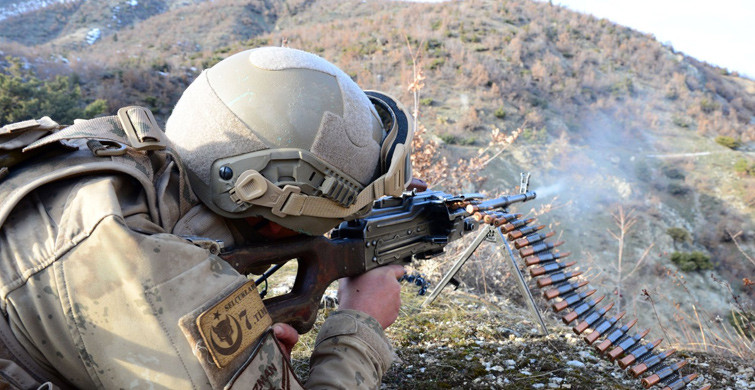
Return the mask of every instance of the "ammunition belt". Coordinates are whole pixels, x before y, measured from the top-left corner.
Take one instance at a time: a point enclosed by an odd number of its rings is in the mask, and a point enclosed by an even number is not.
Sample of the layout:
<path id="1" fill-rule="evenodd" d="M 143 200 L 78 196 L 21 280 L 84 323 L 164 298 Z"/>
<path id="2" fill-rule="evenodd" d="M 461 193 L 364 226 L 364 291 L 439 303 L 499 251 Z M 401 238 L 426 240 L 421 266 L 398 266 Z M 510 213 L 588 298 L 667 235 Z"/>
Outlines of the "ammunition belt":
<path id="1" fill-rule="evenodd" d="M 563 322 L 568 326 L 588 344 L 593 346 L 602 358 L 615 363 L 635 378 L 643 377 L 640 382 L 646 389 L 657 385 L 664 390 L 676 390 L 686 388 L 688 384 L 699 376 L 695 373 L 684 375 L 679 370 L 689 363 L 683 359 L 673 362 L 668 358 L 676 352 L 674 348 L 662 352 L 659 347 L 663 340 L 648 341 L 644 340 L 651 330 L 631 332 L 638 319 L 624 320 L 625 312 L 609 314 L 615 303 L 610 303 L 599 307 L 605 296 L 594 297 L 596 289 L 585 289 L 589 282 L 580 278 L 581 272 L 568 270 L 577 263 L 563 260 L 571 253 L 556 250 L 565 242 L 548 242 L 555 232 L 541 233 L 545 225 L 530 226 L 536 219 L 518 219 L 522 214 L 505 214 L 501 212 L 483 212 L 476 215 L 480 220 L 499 228 L 513 244 L 536 284 L 543 292 L 544 298 L 551 302 L 550 307 L 560 315 Z M 708 390 L 711 386 L 707 385 L 699 390 Z"/>

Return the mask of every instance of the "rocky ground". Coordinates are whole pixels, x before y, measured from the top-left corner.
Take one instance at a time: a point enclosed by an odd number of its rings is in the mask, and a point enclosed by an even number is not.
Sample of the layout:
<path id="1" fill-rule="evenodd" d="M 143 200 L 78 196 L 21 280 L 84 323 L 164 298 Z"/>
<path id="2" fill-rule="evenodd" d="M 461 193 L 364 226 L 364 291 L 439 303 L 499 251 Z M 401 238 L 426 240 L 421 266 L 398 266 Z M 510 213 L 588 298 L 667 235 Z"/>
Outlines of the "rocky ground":
<path id="1" fill-rule="evenodd" d="M 550 334 L 542 337 L 538 327 L 524 308 L 506 301 L 494 303 L 472 294 L 456 291 L 445 293 L 428 308 L 419 309 L 424 297 L 417 297 L 415 286 L 405 286 L 404 291 L 404 309 L 398 321 L 389 329 L 388 334 L 396 349 L 398 359 L 384 378 L 383 389 L 642 389 L 641 382 L 626 373 L 615 364 L 601 358 L 597 352 L 551 314 L 544 313 Z M 752 363 L 739 358 L 680 350 L 668 360 L 675 362 L 683 358 L 689 361 L 689 365 L 682 369 L 684 376 L 696 372 L 700 377 L 687 387 L 696 390 L 710 383 L 713 389 L 755 389 L 755 370 Z M 302 377 L 306 376 L 307 359 L 314 337 L 310 334 L 304 336 L 300 345 L 294 352 L 295 366 Z M 659 348 L 666 350 L 672 347 L 664 343 Z"/>

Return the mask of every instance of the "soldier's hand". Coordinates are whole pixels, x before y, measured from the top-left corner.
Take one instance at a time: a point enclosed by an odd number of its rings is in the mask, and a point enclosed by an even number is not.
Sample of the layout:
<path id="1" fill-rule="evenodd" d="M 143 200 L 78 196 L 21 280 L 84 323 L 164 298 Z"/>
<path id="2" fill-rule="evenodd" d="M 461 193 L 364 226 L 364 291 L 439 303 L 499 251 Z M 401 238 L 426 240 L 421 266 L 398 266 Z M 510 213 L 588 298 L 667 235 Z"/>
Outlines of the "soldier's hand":
<path id="1" fill-rule="evenodd" d="M 291 352 L 297 342 L 298 342 L 299 336 L 298 332 L 291 326 L 287 324 L 283 323 L 277 323 L 273 325 L 273 331 L 276 338 L 283 351 L 286 355 L 290 361 L 291 356 Z"/>
<path id="2" fill-rule="evenodd" d="M 404 267 L 397 265 L 391 265 L 383 267 L 377 267 L 357 277 L 339 279 L 338 299 L 340 308 L 357 310 L 365 313 L 376 319 L 384 329 L 391 325 L 397 318 L 401 303 L 400 293 L 401 287 L 398 280 L 405 272 Z"/>

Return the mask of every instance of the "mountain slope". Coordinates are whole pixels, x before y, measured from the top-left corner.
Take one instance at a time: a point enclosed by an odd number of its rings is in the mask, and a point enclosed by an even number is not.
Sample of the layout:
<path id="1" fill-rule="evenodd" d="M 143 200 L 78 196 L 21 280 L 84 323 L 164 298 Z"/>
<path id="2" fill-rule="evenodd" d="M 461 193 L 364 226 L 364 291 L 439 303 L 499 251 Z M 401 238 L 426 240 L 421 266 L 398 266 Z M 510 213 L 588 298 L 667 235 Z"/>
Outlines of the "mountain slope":
<path id="1" fill-rule="evenodd" d="M 376 1 L 257 1 L 244 3 L 222 0 L 211 2 L 154 2 L 152 11 L 135 16 L 122 26 L 106 27 L 114 6 L 70 5 L 71 16 L 57 24 L 51 23 L 44 38 L 29 37 L 28 47 L 6 38 L 6 32 L 35 20 L 49 20 L 50 10 L 0 22 L 4 40 L 1 51 L 27 58 L 40 74 L 76 74 L 90 97 L 107 99 L 113 109 L 131 103 L 147 105 L 164 121 L 181 92 L 201 70 L 233 52 L 260 45 L 281 44 L 314 52 L 339 65 L 364 88 L 384 90 L 411 104 L 413 97 L 406 87 L 413 79 L 412 56 L 415 52 L 425 78 L 420 98 L 420 122 L 451 165 L 487 146 L 492 129 L 523 130 L 515 144 L 474 174 L 486 178 L 483 189 L 491 193 L 515 191 L 520 171 L 532 172 L 532 188 L 540 194 L 531 214 L 544 207 L 552 210 L 540 219 L 556 232 L 597 287 L 642 321 L 639 325 L 662 329 L 667 342 L 685 347 L 742 353 L 755 349 L 750 338 L 733 338 L 741 347 L 720 343 L 720 334 L 727 326 L 733 312 L 752 311 L 755 274 L 755 182 L 755 141 L 755 82 L 693 59 L 637 31 L 548 4 L 523 0 L 476 0 L 429 4 Z M 466 288 L 477 293 L 493 292 L 506 297 L 511 281 L 499 279 L 507 272 L 489 251 L 466 266 L 462 276 Z M 684 272 L 682 264 L 671 261 L 675 252 L 686 255 L 698 252 L 709 257 L 712 268 Z M 478 191 L 475 182 L 444 180 L 448 191 Z M 104 37 L 92 45 L 83 44 L 83 33 L 101 25 Z M 741 143 L 732 149 L 722 137 Z"/>

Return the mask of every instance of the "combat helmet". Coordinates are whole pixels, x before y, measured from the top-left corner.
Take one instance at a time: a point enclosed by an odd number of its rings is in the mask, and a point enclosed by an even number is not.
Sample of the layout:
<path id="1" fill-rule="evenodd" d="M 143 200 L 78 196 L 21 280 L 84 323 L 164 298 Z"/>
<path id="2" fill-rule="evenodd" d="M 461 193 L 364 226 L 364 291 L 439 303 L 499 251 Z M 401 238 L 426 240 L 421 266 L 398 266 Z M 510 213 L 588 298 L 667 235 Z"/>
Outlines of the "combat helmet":
<path id="1" fill-rule="evenodd" d="M 374 200 L 385 195 L 399 196 L 411 179 L 410 150 L 413 133 L 411 117 L 397 100 L 386 94 L 374 91 L 362 91 L 352 79 L 334 65 L 314 54 L 283 47 L 263 47 L 234 54 L 205 71 L 190 85 L 179 100 L 166 124 L 166 134 L 187 169 L 194 193 L 213 211 L 228 218 L 263 217 L 295 231 L 316 235 L 322 234 L 344 220 L 355 218 L 369 210 Z"/>

